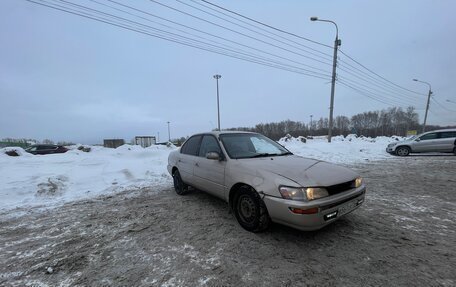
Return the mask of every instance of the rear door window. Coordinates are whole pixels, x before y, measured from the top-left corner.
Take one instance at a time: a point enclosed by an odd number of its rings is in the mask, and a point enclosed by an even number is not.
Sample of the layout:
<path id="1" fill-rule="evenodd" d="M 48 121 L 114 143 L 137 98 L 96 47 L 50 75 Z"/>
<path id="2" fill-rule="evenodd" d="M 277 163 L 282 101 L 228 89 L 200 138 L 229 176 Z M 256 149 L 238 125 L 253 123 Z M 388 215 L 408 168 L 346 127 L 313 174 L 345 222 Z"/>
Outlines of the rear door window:
<path id="1" fill-rule="evenodd" d="M 201 140 L 202 135 L 197 135 L 199 136 L 194 136 L 188 139 L 182 147 L 181 149 L 181 153 L 191 155 L 197 156 L 199 151 L 199 148 Z"/>

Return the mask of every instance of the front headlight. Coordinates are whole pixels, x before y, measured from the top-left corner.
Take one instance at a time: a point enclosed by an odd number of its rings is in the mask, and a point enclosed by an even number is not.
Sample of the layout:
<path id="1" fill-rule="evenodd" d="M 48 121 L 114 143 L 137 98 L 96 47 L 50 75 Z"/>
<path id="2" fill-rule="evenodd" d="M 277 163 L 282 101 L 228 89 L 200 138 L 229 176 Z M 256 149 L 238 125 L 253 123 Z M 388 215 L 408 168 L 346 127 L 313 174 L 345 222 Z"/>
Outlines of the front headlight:
<path id="1" fill-rule="evenodd" d="M 322 188 L 318 188 L 311 187 L 307 188 L 306 189 L 307 200 L 312 200 L 321 198 L 325 197 L 329 195 L 326 189 Z"/>
<path id="2" fill-rule="evenodd" d="M 390 145 L 389 143 L 387 147 L 392 147 L 396 145 L 398 143 L 390 143 Z"/>
<path id="3" fill-rule="evenodd" d="M 312 200 L 328 196 L 329 195 L 326 189 L 322 188 L 311 187 L 307 188 L 302 188 L 290 187 L 282 186 L 278 189 L 283 198 L 286 199 L 300 201 Z"/>
<path id="4" fill-rule="evenodd" d="M 355 179 L 355 188 L 357 188 L 361 186 L 363 182 L 362 178 L 360 177 L 359 177 Z"/>
<path id="5" fill-rule="evenodd" d="M 288 187 L 286 186 L 282 186 L 278 188 L 281 195 L 284 199 L 294 200 L 301 201 L 306 201 L 305 190 L 304 188 Z"/>

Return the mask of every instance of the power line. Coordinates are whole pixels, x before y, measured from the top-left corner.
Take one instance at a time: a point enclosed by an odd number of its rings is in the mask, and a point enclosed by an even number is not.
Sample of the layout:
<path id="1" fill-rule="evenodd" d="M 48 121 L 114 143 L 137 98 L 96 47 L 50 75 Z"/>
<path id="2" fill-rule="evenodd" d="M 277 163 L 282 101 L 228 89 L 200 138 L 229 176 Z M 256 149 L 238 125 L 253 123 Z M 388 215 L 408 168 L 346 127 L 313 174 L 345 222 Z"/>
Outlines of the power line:
<path id="1" fill-rule="evenodd" d="M 172 23 L 176 25 L 182 26 L 188 29 L 220 39 L 241 46 L 272 56 L 298 64 L 307 67 L 316 69 L 323 72 L 327 72 L 326 70 L 317 68 L 285 57 L 279 56 L 276 54 L 270 53 L 260 49 L 255 48 L 251 46 L 236 42 L 223 37 L 219 36 L 203 31 L 199 29 L 196 29 L 187 25 L 184 25 L 175 21 L 172 21 L 167 19 L 133 7 L 111 0 L 107 0 L 121 6 L 143 13 L 153 17 L 156 17 L 162 20 Z M 152 20 L 131 13 L 124 10 L 119 9 L 106 4 L 102 4 L 95 0 L 89 0 L 95 2 L 101 5 L 112 8 L 134 16 L 139 17 L 148 21 Z M 192 36 L 199 37 L 198 35 L 191 34 Z M 174 29 L 176 29 L 166 25 L 164 26 Z M 206 38 L 202 38 L 206 40 L 213 41 Z M 309 72 L 313 72 L 310 70 L 304 69 Z M 327 76 L 326 74 L 319 74 Z M 216 42 L 214 42 L 220 44 L 222 43 Z M 158 23 L 160 25 L 164 24 Z M 157 22 L 151 21 L 155 23 Z M 178 30 L 182 32 L 182 30 Z"/>
<path id="2" fill-rule="evenodd" d="M 451 109 L 449 109 L 439 102 L 433 97 L 430 98 L 434 101 L 432 102 L 434 102 L 443 109 L 447 111 L 456 113 L 456 111 Z"/>
<path id="3" fill-rule="evenodd" d="M 218 8 L 248 20 L 261 25 L 288 35 L 304 40 L 311 42 L 315 44 L 323 46 L 332 49 L 334 48 L 330 46 L 310 39 L 290 32 L 277 28 L 271 25 L 266 24 L 262 22 L 243 15 L 223 7 L 210 2 L 205 0 L 201 0 L 201 1 Z"/>
<path id="4" fill-rule="evenodd" d="M 365 81 L 373 85 L 381 88 L 386 90 L 388 94 L 392 95 L 394 97 L 401 95 L 406 98 L 405 101 L 415 101 L 416 98 L 406 94 L 398 91 L 399 89 L 404 90 L 404 89 L 409 92 L 414 92 L 398 85 L 384 78 L 366 67 L 355 60 L 347 54 L 343 53 L 346 57 L 354 61 L 358 64 L 384 81 L 388 84 L 386 84 L 376 78 L 369 75 L 357 68 L 347 63 L 347 65 L 361 72 L 363 76 L 359 76 L 359 73 L 349 68 L 339 68 L 343 71 L 354 76 L 363 81 Z M 200 0 L 218 8 L 254 22 L 258 24 L 263 25 L 269 28 L 275 29 L 275 27 L 268 25 L 230 10 L 205 0 Z M 365 76 L 368 76 L 373 79 L 371 80 L 366 79 Z M 195 8 L 193 6 L 183 3 L 185 5 Z M 213 14 L 203 11 L 204 12 L 214 16 Z M 193 2 L 198 3 L 194 0 L 189 0 Z M 175 0 L 181 3 L 181 0 Z M 286 32 L 287 31 L 279 30 L 282 32 Z M 240 21 L 239 19 L 232 17 Z M 206 6 L 199 4 L 204 7 Z M 382 85 L 377 84 L 381 83 Z M 211 9 L 215 11 L 215 9 Z M 232 23 L 231 21 L 228 22 Z M 245 21 L 242 22 L 246 23 Z"/>
<path id="5" fill-rule="evenodd" d="M 176 8 L 159 2 L 155 0 L 149 0 L 149 1 L 177 12 L 188 16 L 199 20 L 210 24 L 223 29 L 243 36 L 271 46 L 291 53 L 305 57 L 309 57 L 304 55 L 271 43 L 260 39 L 235 30 L 216 23 L 205 19 L 194 15 Z M 305 65 L 307 66 L 314 69 L 326 72 L 327 71 L 316 67 L 314 67 L 309 65 Z"/>
<path id="6" fill-rule="evenodd" d="M 189 0 L 192 2 L 207 9 L 211 10 L 250 26 L 273 35 L 274 37 L 270 36 L 234 22 L 225 18 L 219 16 L 212 13 L 183 2 L 184 1 L 178 0 L 174 0 L 182 4 L 217 18 L 252 32 L 260 35 L 267 38 L 278 42 L 286 45 L 315 56 L 328 61 L 332 61 L 332 56 L 328 54 L 321 52 L 317 50 L 301 44 L 297 42 L 291 41 L 287 38 L 281 36 L 277 34 L 261 28 L 252 24 L 229 15 L 212 8 L 204 5 L 194 0 Z M 325 57 L 308 51 L 296 46 L 277 39 L 277 37 L 288 41 L 293 42 L 308 49 L 322 53 Z M 332 65 L 332 62 L 326 62 L 307 56 L 303 56 L 305 57 L 318 62 L 329 65 Z"/>
<path id="7" fill-rule="evenodd" d="M 355 83 L 366 88 L 371 89 L 378 93 L 382 93 L 385 97 L 386 96 L 390 97 L 399 101 L 407 102 L 415 104 L 418 99 L 416 98 L 401 97 L 401 95 L 400 94 L 396 94 L 394 91 L 392 92 L 387 89 L 383 86 L 379 85 L 375 83 L 371 83 L 375 86 L 373 87 L 367 85 L 351 79 L 344 76 L 338 76 L 339 79 L 348 81 L 354 83 Z M 352 75 L 359 79 L 364 80 L 363 79 L 355 75 Z M 377 89 L 380 88 L 381 90 Z"/>
<path id="8" fill-rule="evenodd" d="M 310 73 L 303 72 L 301 68 L 288 68 L 285 66 L 276 64 L 272 64 L 266 61 L 254 59 L 247 57 L 238 55 L 233 53 L 229 53 L 205 46 L 199 45 L 192 42 L 184 41 L 182 39 L 170 37 L 155 33 L 153 33 L 121 23 L 111 21 L 104 18 L 97 17 L 83 12 L 68 8 L 60 8 L 63 6 L 54 4 L 51 5 L 44 3 L 45 1 L 38 2 L 31 0 L 24 0 L 31 3 L 43 6 L 64 12 L 96 21 L 128 30 L 150 36 L 191 47 L 238 59 L 254 63 L 287 71 L 317 78 L 328 80 L 329 76 L 325 77 Z M 125 19 L 127 21 L 136 23 L 142 26 L 148 26 L 143 24 Z M 103 12 L 97 11 L 100 13 L 105 13 Z M 115 17 L 120 18 L 122 17 L 112 16 Z M 189 39 L 194 41 L 194 39 Z M 84 8 L 91 9 L 86 7 Z"/>
<path id="9" fill-rule="evenodd" d="M 365 89 L 359 87 L 353 84 L 345 82 L 345 81 L 338 80 L 338 83 L 356 92 L 361 95 L 369 98 L 381 103 L 385 104 L 389 106 L 398 106 L 405 107 L 408 105 L 403 103 L 394 100 L 388 99 L 388 101 L 385 99 L 380 95 L 371 92 Z"/>
<path id="10" fill-rule="evenodd" d="M 84 6 L 73 3 L 63 0 L 60 1 L 79 8 L 107 16 L 109 18 L 98 17 L 75 10 L 70 11 L 30 0 L 26 1 L 73 14 L 79 16 L 102 22 L 139 33 L 173 42 L 218 54 L 266 66 L 300 74 L 327 80 L 329 75 L 302 68 L 251 53 L 195 34 L 190 34 L 186 31 L 157 22 L 130 12 L 107 5 L 94 0 L 90 1 L 142 19 L 187 34 L 185 36 L 160 29 L 121 17 Z M 382 93 L 384 92 L 343 76 L 339 82 L 363 95 L 375 100 L 389 105 L 391 102 L 402 105 L 407 105 L 405 101 L 417 99 L 409 97 L 409 99 L 396 98 L 396 95 L 390 92 L 384 93 L 392 98 L 385 98 L 386 95 L 379 95 L 378 92 Z M 274 54 L 222 37 L 158 16 L 112 0 L 107 0 L 113 3 L 160 19 L 186 28 L 232 43 L 291 62 L 298 65 L 307 66 L 318 69 L 300 62 Z M 352 73 L 350 69 L 340 69 L 351 75 L 380 88 L 387 90 L 385 86 L 382 86 L 357 75 L 360 73 Z M 150 1 L 209 23 L 213 23 L 212 22 L 160 3 L 153 0 Z M 188 37 L 188 35 L 211 42 L 209 43 Z M 247 37 L 252 38 L 242 33 L 229 29 L 229 30 Z M 154 33 L 150 33 L 149 29 L 153 29 Z M 126 20 L 129 24 L 122 23 Z M 270 44 L 270 43 L 263 41 L 263 43 Z M 216 26 L 221 26 L 215 23 Z"/>
<path id="11" fill-rule="evenodd" d="M 414 95 L 408 94 L 401 90 L 393 86 L 386 82 L 380 80 L 364 72 L 360 72 L 356 69 L 352 69 L 345 66 L 352 66 L 347 63 L 343 63 L 346 61 L 340 60 L 339 59 L 338 65 L 338 69 L 359 79 L 386 90 L 397 95 L 397 96 L 401 96 L 407 98 L 411 100 L 416 100 L 420 99 L 418 98 Z"/>
<path id="12" fill-rule="evenodd" d="M 341 53 L 351 60 L 365 69 L 378 77 L 391 84 L 399 88 L 409 92 L 412 93 L 419 95 L 423 95 L 423 94 L 406 88 L 399 85 L 387 79 L 375 72 L 368 68 L 364 65 L 359 62 L 352 57 L 347 54 L 341 50 L 340 51 Z"/>

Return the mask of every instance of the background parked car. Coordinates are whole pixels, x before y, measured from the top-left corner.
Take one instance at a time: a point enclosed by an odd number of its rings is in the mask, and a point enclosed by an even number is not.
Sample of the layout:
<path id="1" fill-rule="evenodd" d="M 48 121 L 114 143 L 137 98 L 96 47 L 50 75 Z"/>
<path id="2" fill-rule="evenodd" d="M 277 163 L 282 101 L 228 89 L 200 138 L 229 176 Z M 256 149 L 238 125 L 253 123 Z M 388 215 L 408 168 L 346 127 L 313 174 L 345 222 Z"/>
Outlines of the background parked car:
<path id="1" fill-rule="evenodd" d="M 389 144 L 386 149 L 387 152 L 393 154 L 400 156 L 406 156 L 412 153 L 439 152 L 444 152 L 456 154 L 456 129 L 443 129 L 424 133 L 406 140 L 393 143 Z"/>
<path id="2" fill-rule="evenodd" d="M 64 153 L 68 151 L 68 149 L 63 146 L 59 145 L 53 145 L 45 144 L 47 145 L 41 144 L 37 145 L 33 145 L 26 149 L 24 150 L 32 154 L 39 155 L 51 154 L 58 153 Z"/>

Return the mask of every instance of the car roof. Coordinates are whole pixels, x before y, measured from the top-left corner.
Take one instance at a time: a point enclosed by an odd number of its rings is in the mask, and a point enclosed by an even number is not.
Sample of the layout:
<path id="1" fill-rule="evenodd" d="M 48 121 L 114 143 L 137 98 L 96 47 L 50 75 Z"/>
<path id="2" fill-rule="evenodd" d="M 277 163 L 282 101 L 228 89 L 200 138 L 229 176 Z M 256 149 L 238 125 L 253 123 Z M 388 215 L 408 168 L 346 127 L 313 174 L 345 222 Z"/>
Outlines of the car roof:
<path id="1" fill-rule="evenodd" d="M 225 131 L 221 130 L 223 131 L 214 131 L 199 133 L 193 135 L 191 136 L 198 135 L 204 135 L 211 134 L 217 136 L 225 134 L 257 134 L 259 133 L 244 131 Z"/>
<path id="2" fill-rule="evenodd" d="M 451 132 L 456 131 L 456 128 L 452 128 L 448 129 L 443 129 L 428 131 L 425 133 L 438 132 Z"/>

